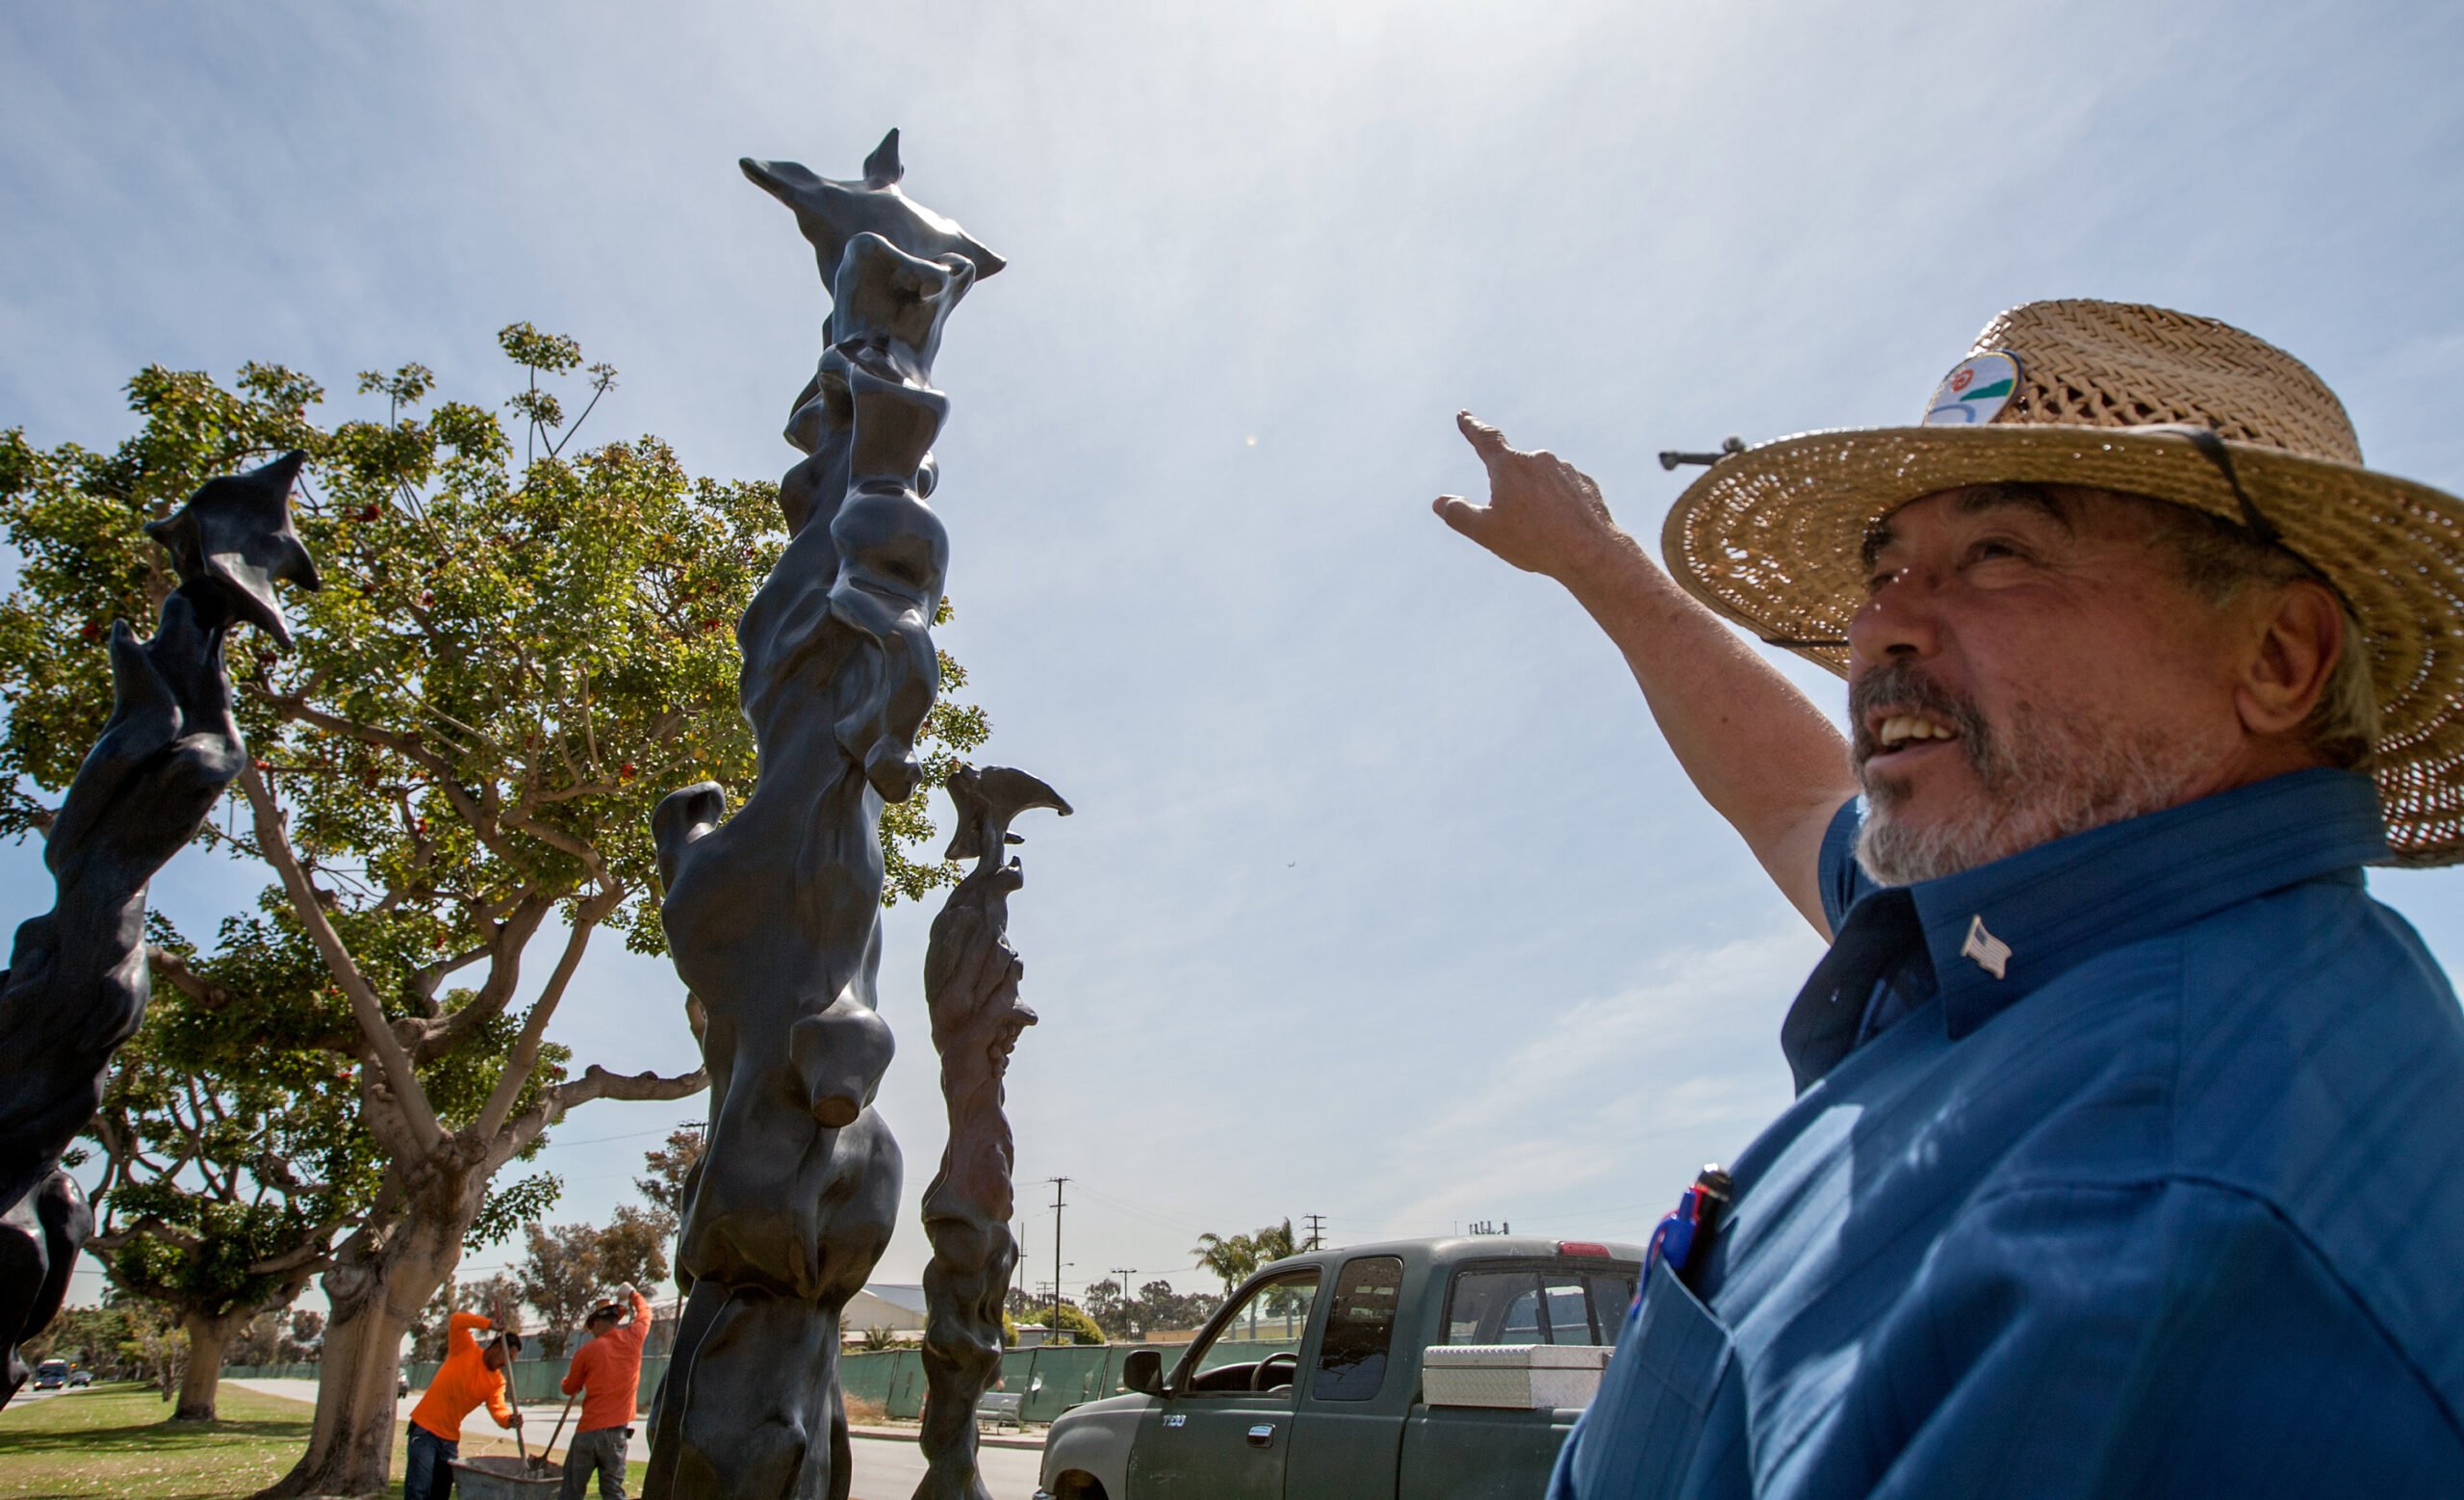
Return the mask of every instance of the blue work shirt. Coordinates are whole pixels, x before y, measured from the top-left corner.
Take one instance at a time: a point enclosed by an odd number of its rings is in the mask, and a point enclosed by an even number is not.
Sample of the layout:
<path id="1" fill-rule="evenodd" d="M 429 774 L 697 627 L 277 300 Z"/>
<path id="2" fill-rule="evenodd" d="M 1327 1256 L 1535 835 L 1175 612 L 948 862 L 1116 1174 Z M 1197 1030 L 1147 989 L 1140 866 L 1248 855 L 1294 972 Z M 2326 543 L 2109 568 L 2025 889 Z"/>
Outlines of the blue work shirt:
<path id="1" fill-rule="evenodd" d="M 1653 1270 L 1594 1401 L 1560 1456 L 1551 1500 L 1746 1496 L 2464 1496 L 2464 1011 L 2410 925 L 2366 894 L 2361 866 L 2386 857 L 2374 782 L 2356 773 L 2314 769 L 2265 781 L 1912 887 L 1924 949 L 1869 1001 L 1866 1032 L 1733 1164 L 1734 1209 L 1690 1279 Z M 1836 815 L 1820 857 L 1833 928 L 1873 889 L 1853 864 L 1856 804 Z"/>

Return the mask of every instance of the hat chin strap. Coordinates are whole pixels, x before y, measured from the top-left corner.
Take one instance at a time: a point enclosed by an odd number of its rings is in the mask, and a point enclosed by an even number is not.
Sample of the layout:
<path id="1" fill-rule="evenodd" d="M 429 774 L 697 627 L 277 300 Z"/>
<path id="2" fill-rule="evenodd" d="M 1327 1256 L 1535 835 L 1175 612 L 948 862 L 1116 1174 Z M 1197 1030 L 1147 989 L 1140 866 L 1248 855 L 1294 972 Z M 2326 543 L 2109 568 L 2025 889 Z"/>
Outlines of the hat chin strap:
<path id="1" fill-rule="evenodd" d="M 2213 430 L 2203 427 L 2183 424 L 2156 426 L 2143 430 L 2169 432 L 2183 437 L 2217 468 L 2239 503 L 2244 527 L 2259 541 L 2269 546 L 2281 543 L 2281 532 L 2259 509 L 2241 484 L 2227 444 Z"/>

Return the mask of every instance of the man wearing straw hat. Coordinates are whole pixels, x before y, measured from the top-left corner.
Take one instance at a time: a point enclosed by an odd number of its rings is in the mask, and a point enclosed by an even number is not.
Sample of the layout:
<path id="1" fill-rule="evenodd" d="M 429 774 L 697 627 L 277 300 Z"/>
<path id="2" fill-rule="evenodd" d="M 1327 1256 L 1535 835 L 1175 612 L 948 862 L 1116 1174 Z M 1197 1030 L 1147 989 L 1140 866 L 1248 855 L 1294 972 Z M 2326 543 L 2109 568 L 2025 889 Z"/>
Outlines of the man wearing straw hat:
<path id="1" fill-rule="evenodd" d="M 2464 852 L 2464 503 L 2367 468 L 2338 399 L 2291 355 L 2224 323 L 2143 306 L 2059 300 L 2020 306 L 1992 323 L 1908 427 L 1806 434 L 1722 457 L 1675 503 L 1657 568 L 1573 468 L 1461 420 L 1489 473 L 1490 504 L 1442 497 L 1438 513 L 1506 561 L 1560 580 L 1621 647 L 1680 762 L 1831 947 L 1782 1025 L 1798 1099 L 1730 1168 L 1684 1197 L 1596 1398 L 1560 1458 L 1552 1497 L 2464 1493 L 2464 1012 L 2416 934 L 2364 891 L 2365 865 L 2445 865 Z M 1849 739 L 1722 621 L 1846 676 Z"/>

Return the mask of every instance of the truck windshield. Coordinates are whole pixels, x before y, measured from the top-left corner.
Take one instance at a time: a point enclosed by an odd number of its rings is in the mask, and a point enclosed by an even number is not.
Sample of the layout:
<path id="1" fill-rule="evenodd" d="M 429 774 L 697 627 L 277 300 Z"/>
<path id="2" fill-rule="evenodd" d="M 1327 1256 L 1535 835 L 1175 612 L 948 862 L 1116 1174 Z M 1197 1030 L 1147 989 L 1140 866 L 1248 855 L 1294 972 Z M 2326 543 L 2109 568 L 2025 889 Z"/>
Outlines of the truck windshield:
<path id="1" fill-rule="evenodd" d="M 1628 1267 L 1580 1267 L 1482 1264 L 1465 1268 L 1457 1274 L 1448 1302 L 1447 1344 L 1508 1344 L 1528 1343 L 1594 1345 L 1614 1343 L 1636 1281 Z"/>

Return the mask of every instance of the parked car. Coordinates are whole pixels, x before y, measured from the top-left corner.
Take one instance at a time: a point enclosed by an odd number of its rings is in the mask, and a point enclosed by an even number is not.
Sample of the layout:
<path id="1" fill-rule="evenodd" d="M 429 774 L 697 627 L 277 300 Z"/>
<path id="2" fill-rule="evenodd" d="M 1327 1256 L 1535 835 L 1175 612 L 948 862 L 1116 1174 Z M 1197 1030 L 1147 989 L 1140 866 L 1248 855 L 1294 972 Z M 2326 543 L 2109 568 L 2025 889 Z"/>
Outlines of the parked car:
<path id="1" fill-rule="evenodd" d="M 1557 1452 L 1597 1384 L 1640 1279 L 1640 1247 L 1506 1235 L 1384 1243 L 1303 1254 L 1266 1266 L 1236 1291 L 1166 1374 L 1160 1352 L 1136 1351 L 1123 1363 L 1129 1393 L 1074 1407 L 1053 1422 L 1044 1450 L 1038 1500 L 1527 1500 L 1542 1492 Z"/>
<path id="2" fill-rule="evenodd" d="M 83 1368 L 74 1368 L 69 1373 L 66 1383 L 68 1388 L 77 1388 L 90 1386 L 92 1380 L 92 1372 Z"/>
<path id="3" fill-rule="evenodd" d="M 59 1389 L 65 1384 L 69 1371 L 69 1365 L 65 1360 L 54 1358 L 40 1361 L 36 1370 L 32 1387 L 37 1390 Z"/>

